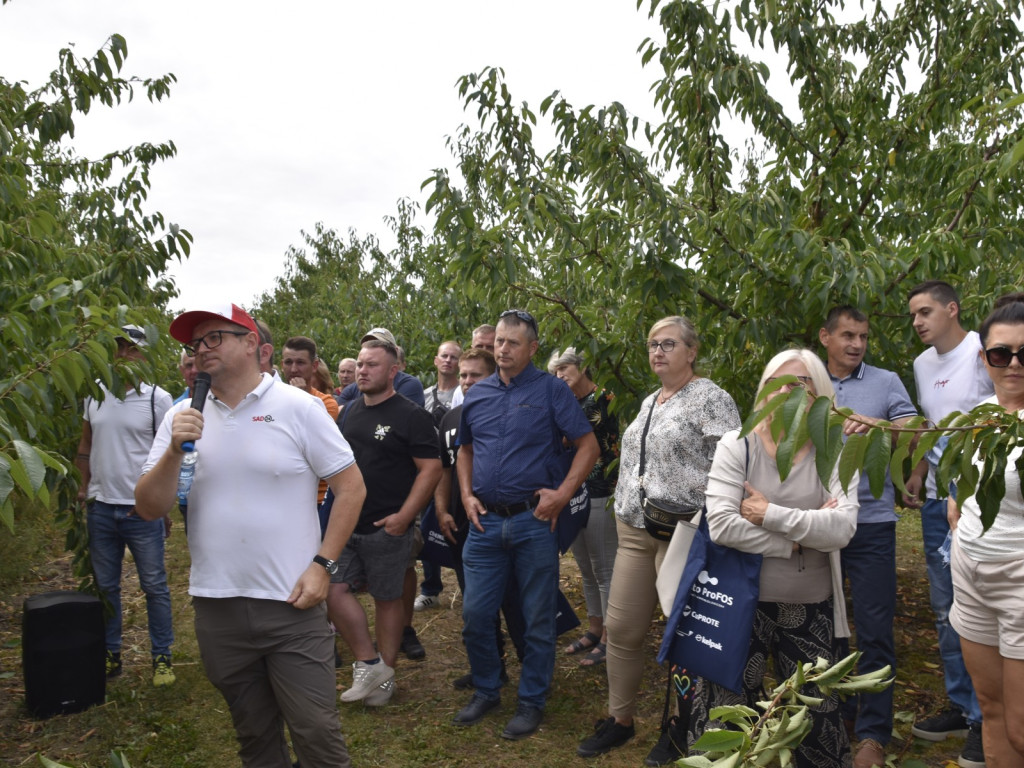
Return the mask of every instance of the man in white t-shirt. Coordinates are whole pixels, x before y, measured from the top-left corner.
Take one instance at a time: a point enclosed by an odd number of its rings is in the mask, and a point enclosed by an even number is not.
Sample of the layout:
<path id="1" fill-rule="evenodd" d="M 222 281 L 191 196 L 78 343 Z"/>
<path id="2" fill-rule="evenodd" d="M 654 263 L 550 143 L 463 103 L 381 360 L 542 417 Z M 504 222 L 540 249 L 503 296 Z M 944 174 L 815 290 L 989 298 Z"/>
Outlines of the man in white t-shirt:
<path id="1" fill-rule="evenodd" d="M 167 686 L 176 680 L 170 661 L 173 635 L 171 600 L 166 575 L 164 555 L 165 524 L 163 520 L 147 520 L 135 513 L 134 496 L 136 481 L 152 445 L 156 429 L 171 406 L 172 395 L 158 387 L 141 383 L 136 386 L 128 385 L 123 399 L 117 399 L 104 387 L 105 397 L 101 400 L 86 398 L 82 433 L 75 462 L 82 478 L 78 494 L 79 500 L 88 502 L 87 524 L 90 556 L 97 585 L 113 608 L 105 623 L 106 671 L 108 679 L 120 675 L 122 638 L 121 576 L 126 545 L 132 554 L 142 590 L 145 594 L 155 686 Z M 115 359 L 143 360 L 142 348 L 148 346 L 145 332 L 137 325 L 122 326 L 124 335 L 118 338 Z"/>
<path id="2" fill-rule="evenodd" d="M 333 642 L 324 604 L 331 571 L 359 516 L 366 490 L 350 449 L 319 400 L 260 371 L 261 341 L 254 319 L 236 305 L 226 304 L 206 310 L 183 313 L 170 326 L 171 335 L 192 350 L 199 370 L 212 376 L 211 392 L 201 413 L 184 402 L 172 408 L 160 428 L 135 490 L 138 514 L 151 519 L 163 515 L 174 503 L 185 443 L 191 441 L 199 455 L 189 499 L 189 545 L 192 561 L 189 592 L 193 597 L 196 633 L 205 671 L 229 704 L 244 768 L 289 768 L 292 764 L 282 727 L 286 723 L 300 764 L 310 766 L 351 766 L 340 730 L 336 700 Z M 322 542 L 315 502 L 317 481 L 323 476 L 336 496 Z"/>
<path id="3" fill-rule="evenodd" d="M 950 736 L 968 736 L 958 763 L 963 768 L 978 768 L 984 765 L 980 725 L 982 717 L 972 683 L 964 665 L 958 633 L 949 625 L 948 616 L 953 600 L 951 572 L 940 551 L 949 531 L 946 513 L 948 490 L 936 488 L 935 472 L 942 450 L 936 447 L 906 481 L 908 506 L 921 506 L 922 535 L 929 581 L 931 606 L 935 614 L 947 693 L 953 705 L 935 715 L 917 722 L 912 729 L 913 735 L 936 742 Z M 919 407 L 927 419 L 935 424 L 954 411 L 968 412 L 994 392 L 980 356 L 981 342 L 977 332 L 964 330 L 960 321 L 960 305 L 956 291 L 947 282 L 929 281 L 912 288 L 908 298 L 913 327 L 928 348 L 914 360 L 914 373 Z M 924 504 L 920 504 L 918 497 L 923 483 L 926 489 Z"/>

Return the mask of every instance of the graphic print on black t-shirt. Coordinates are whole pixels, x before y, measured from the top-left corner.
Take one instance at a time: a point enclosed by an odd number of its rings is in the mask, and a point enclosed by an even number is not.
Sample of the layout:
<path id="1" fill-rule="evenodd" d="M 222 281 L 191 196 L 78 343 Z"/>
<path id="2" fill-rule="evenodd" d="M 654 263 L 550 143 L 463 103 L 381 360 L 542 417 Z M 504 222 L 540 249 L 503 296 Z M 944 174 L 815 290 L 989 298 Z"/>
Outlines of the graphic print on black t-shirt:
<path id="1" fill-rule="evenodd" d="M 360 534 L 373 533 L 376 529 L 373 523 L 397 511 L 407 498 L 418 472 L 413 458 L 439 458 L 437 439 L 432 418 L 427 411 L 400 395 L 394 395 L 378 405 L 367 406 L 361 397 L 351 403 L 344 421 L 343 435 L 351 446 L 366 486 L 367 494 L 356 530 Z"/>

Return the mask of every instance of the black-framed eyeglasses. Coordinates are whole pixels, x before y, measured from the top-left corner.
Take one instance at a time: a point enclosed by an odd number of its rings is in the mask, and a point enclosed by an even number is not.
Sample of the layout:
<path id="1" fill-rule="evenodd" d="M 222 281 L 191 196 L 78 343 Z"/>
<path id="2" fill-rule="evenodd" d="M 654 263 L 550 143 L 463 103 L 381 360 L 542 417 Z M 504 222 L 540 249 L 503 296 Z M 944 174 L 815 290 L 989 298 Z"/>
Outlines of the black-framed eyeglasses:
<path id="1" fill-rule="evenodd" d="M 674 339 L 666 339 L 661 341 L 648 341 L 645 345 L 649 353 L 654 353 L 660 348 L 663 352 L 668 353 L 672 351 L 677 346 L 685 343 Z"/>
<path id="2" fill-rule="evenodd" d="M 223 341 L 223 335 L 226 334 L 237 336 L 245 336 L 252 332 L 249 331 L 216 330 L 208 333 L 201 337 L 194 339 L 188 344 L 184 345 L 185 351 L 190 355 L 195 356 L 203 345 L 212 350 L 220 346 Z"/>
<path id="3" fill-rule="evenodd" d="M 529 313 L 523 310 L 515 309 L 510 309 L 501 313 L 499 317 L 499 321 L 510 316 L 515 316 L 515 317 L 531 326 L 535 335 L 539 335 L 538 325 L 534 317 Z"/>
<path id="4" fill-rule="evenodd" d="M 1016 352 L 1011 351 L 1008 347 L 1002 346 L 996 346 L 984 350 L 985 357 L 989 365 L 995 368 L 1004 368 L 1009 367 L 1014 357 L 1016 357 L 1020 365 L 1024 367 L 1024 347 L 1019 348 Z"/>
<path id="5" fill-rule="evenodd" d="M 797 380 L 794 382 L 787 382 L 793 386 L 807 389 L 811 387 L 813 383 L 811 376 L 799 376 L 789 375 Z M 783 377 L 770 377 L 765 380 L 765 384 L 769 384 Z"/>

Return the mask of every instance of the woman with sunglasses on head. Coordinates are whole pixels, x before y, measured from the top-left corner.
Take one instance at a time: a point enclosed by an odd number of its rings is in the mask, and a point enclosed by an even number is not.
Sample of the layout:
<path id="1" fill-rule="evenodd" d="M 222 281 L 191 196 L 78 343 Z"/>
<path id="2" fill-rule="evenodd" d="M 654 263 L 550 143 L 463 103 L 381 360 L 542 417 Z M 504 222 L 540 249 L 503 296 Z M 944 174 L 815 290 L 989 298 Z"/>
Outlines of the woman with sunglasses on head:
<path id="1" fill-rule="evenodd" d="M 977 694 L 983 717 L 982 736 L 986 766 L 1024 767 L 1024 501 L 1018 464 L 1023 452 L 1019 446 L 1009 454 L 1005 472 L 1005 493 L 992 527 L 984 532 L 976 496 L 970 497 L 960 507 L 950 498 L 947 517 L 954 532 L 951 560 L 954 602 L 948 619 L 960 636 L 964 660 Z M 995 395 L 984 403 L 994 403 L 1019 417 L 1024 405 L 1024 292 L 1002 296 L 979 330 L 985 367 L 994 385 Z"/>
<path id="2" fill-rule="evenodd" d="M 753 707 L 766 696 L 762 683 L 769 655 L 774 658 L 776 677 L 781 680 L 793 674 L 797 664 L 825 658 L 834 663 L 834 635 L 849 636 L 843 595 L 839 551 L 855 534 L 859 506 L 856 475 L 850 482 L 850 495 L 844 491 L 835 469 L 826 488 L 817 474 L 814 447 L 809 440 L 795 451 L 790 475 L 782 482 L 776 459 L 779 447 L 771 431 L 771 416 L 761 421 L 745 439 L 736 430 L 723 436 L 717 447 L 707 486 L 707 522 L 713 542 L 747 552 L 763 555 L 758 603 L 743 677 L 745 690 L 740 695 L 702 679 L 697 682 L 694 694 L 691 734 L 695 740 L 708 726 L 709 711 L 715 706 L 741 704 Z M 813 728 L 793 754 L 797 768 L 839 768 L 850 763 L 849 740 L 841 718 L 838 699 L 834 694 L 810 710 Z M 816 396 L 834 397 L 833 386 L 823 362 L 811 350 L 795 349 L 778 353 L 767 365 L 758 386 L 756 405 L 761 408 L 762 390 L 783 376 L 788 382 L 766 395 L 766 402 L 776 397 L 786 397 L 797 387 L 807 390 L 808 406 Z M 806 693 L 819 697 L 816 687 Z"/>
<path id="3" fill-rule="evenodd" d="M 723 434 L 740 426 L 739 412 L 731 396 L 707 378 L 700 376 L 694 367 L 700 343 L 693 325 L 686 317 L 672 316 L 657 321 L 650 330 L 647 343 L 649 365 L 662 385 L 642 403 L 638 416 L 623 434 L 615 508 L 618 545 L 606 612 L 607 648 L 606 664 L 609 688 L 609 717 L 598 722 L 595 732 L 581 742 L 576 753 L 584 758 L 599 755 L 625 743 L 635 735 L 634 718 L 645 661 L 646 640 L 657 602 L 656 579 L 668 548 L 668 538 L 656 538 L 645 522 L 644 499 L 671 507 L 675 513 L 695 513 L 703 507 L 707 475 L 718 441 Z M 662 723 L 661 738 L 646 759 L 646 765 L 664 765 L 676 761 L 683 752 L 689 709 Z"/>
<path id="4" fill-rule="evenodd" d="M 607 635 L 604 625 L 609 591 L 617 547 L 617 540 L 614 517 L 607 508 L 609 499 L 614 493 L 618 472 L 615 462 L 619 453 L 619 430 L 617 416 L 608 411 L 613 395 L 593 382 L 583 357 L 569 346 L 563 353 L 554 352 L 548 363 L 548 372 L 566 382 L 579 402 L 592 426 L 600 448 L 600 457 L 585 482 L 591 499 L 588 523 L 579 533 L 572 545 L 572 552 L 580 570 L 588 616 L 588 627 L 585 633 L 563 650 L 567 654 L 585 653 L 579 666 L 590 667 L 605 663 Z"/>

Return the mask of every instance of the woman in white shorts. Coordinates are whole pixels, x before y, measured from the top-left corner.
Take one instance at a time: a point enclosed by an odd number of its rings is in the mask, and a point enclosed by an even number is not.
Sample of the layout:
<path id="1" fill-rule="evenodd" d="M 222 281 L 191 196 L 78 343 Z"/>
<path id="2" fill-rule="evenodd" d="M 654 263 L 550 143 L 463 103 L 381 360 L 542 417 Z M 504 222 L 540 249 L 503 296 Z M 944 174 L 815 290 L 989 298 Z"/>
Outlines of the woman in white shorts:
<path id="1" fill-rule="evenodd" d="M 951 527 L 955 529 L 952 553 L 954 603 L 948 619 L 961 637 L 963 656 L 977 694 L 983 716 L 982 735 L 987 766 L 1024 768 L 1024 501 L 1017 464 L 1023 451 L 1017 447 L 1008 458 L 1005 476 L 1005 494 L 992 527 L 983 531 L 977 499 L 972 496 L 960 508 L 950 499 L 948 513 Z M 994 403 L 1019 416 L 1024 406 L 1024 292 L 1001 297 L 979 331 L 986 368 L 993 382 L 996 395 L 985 403 Z"/>

